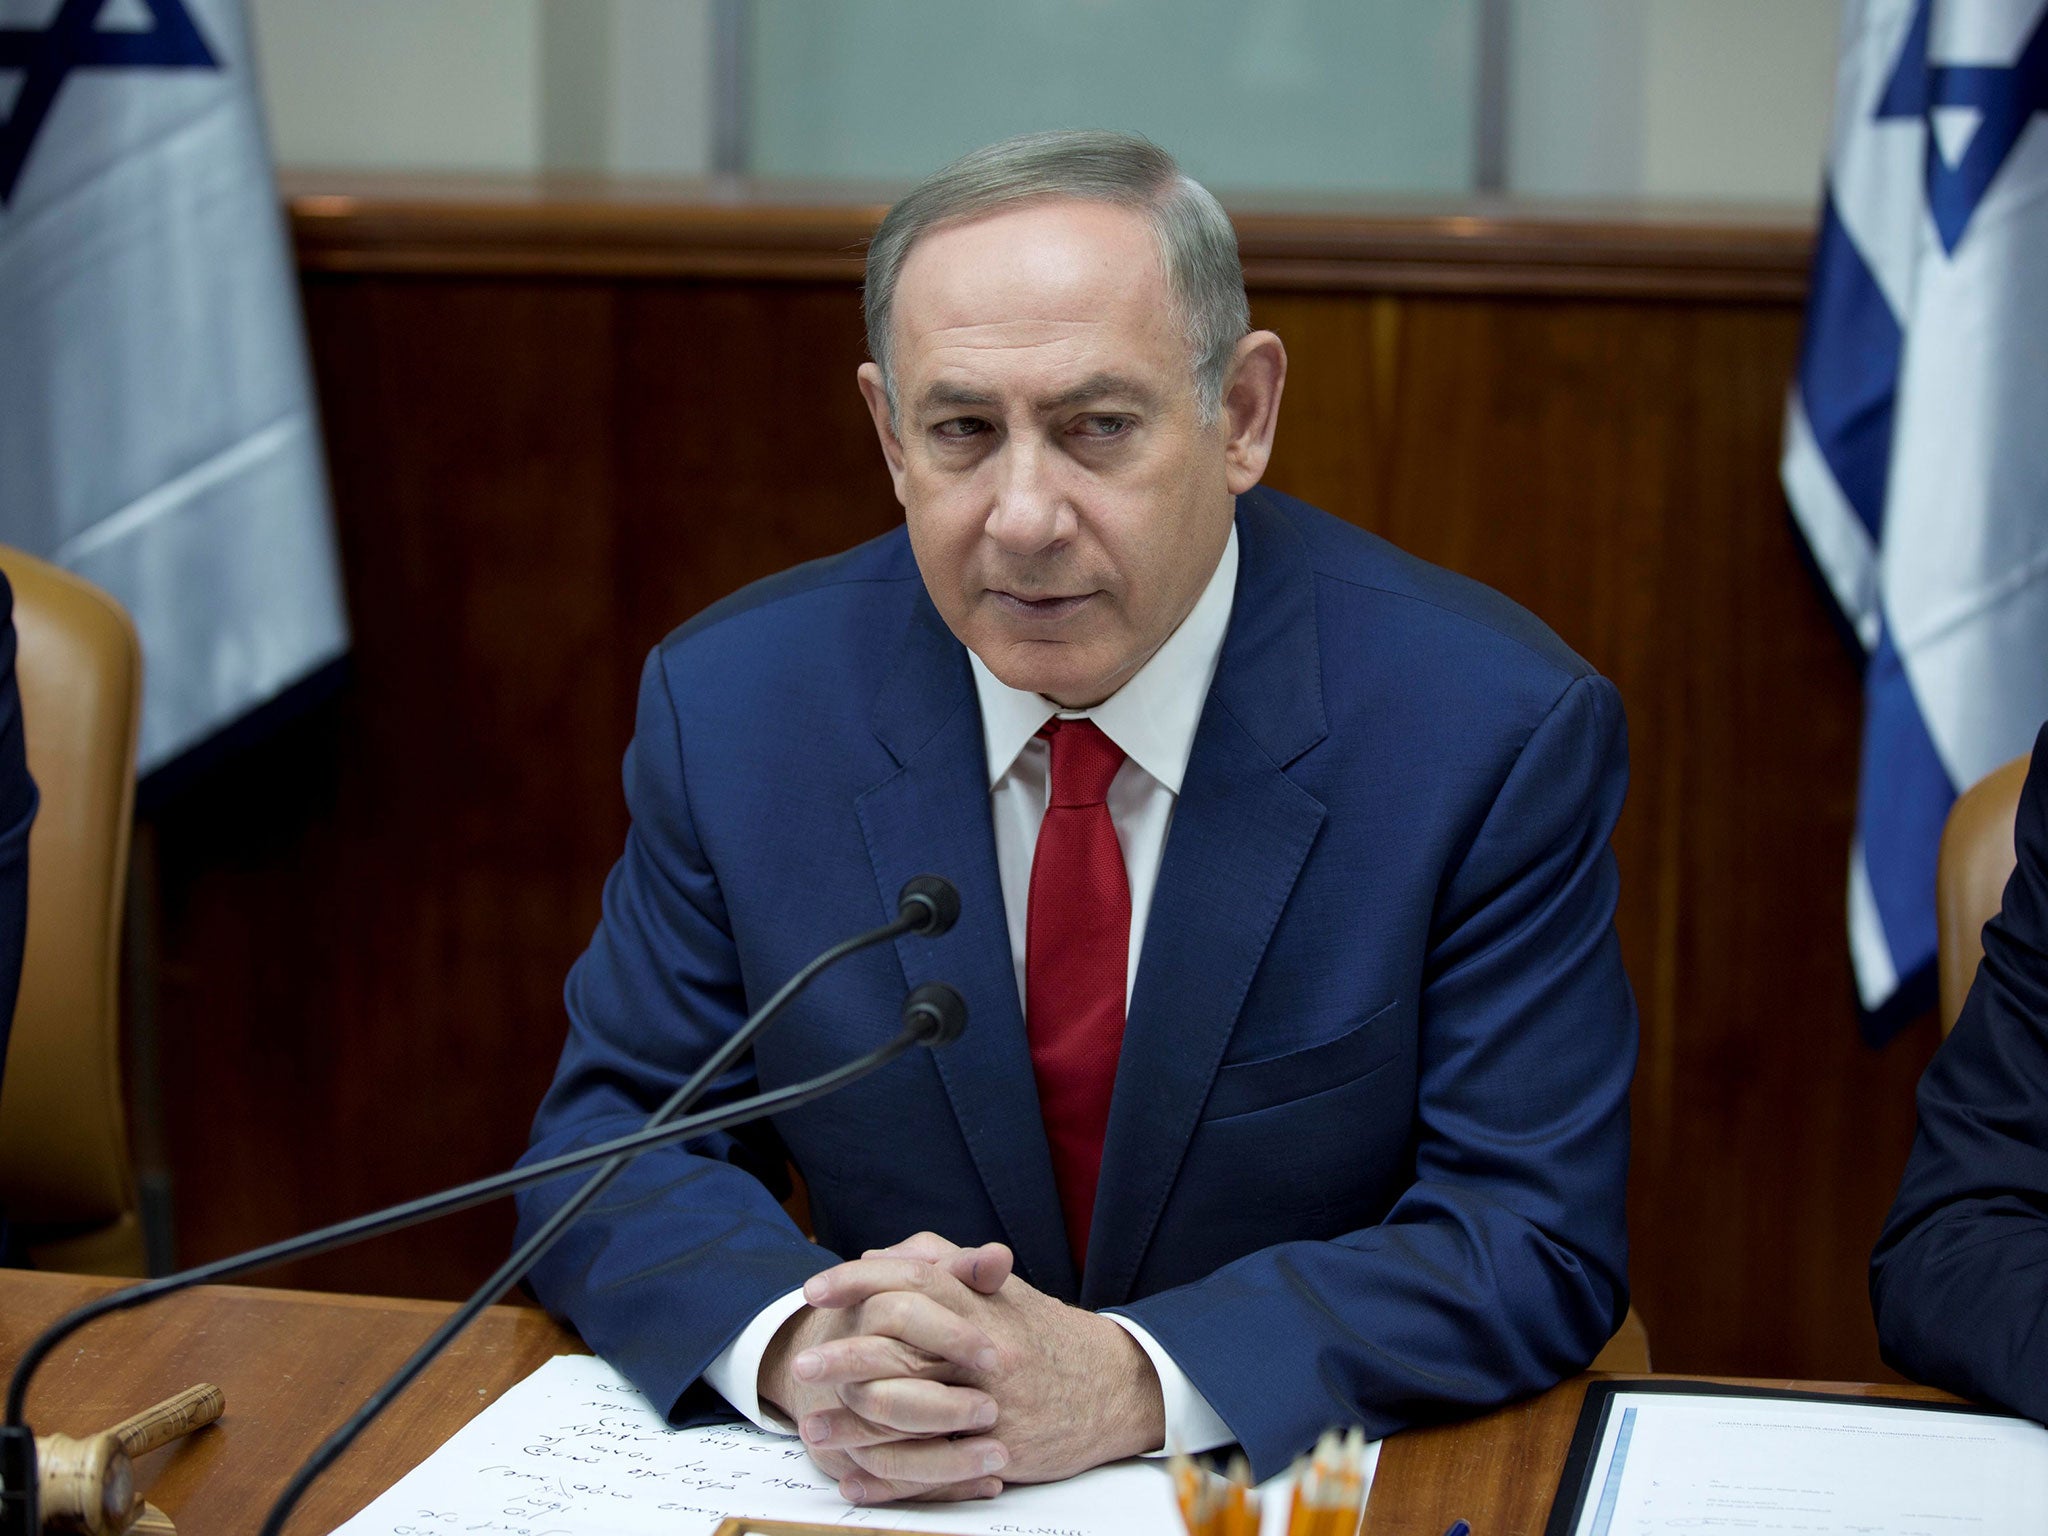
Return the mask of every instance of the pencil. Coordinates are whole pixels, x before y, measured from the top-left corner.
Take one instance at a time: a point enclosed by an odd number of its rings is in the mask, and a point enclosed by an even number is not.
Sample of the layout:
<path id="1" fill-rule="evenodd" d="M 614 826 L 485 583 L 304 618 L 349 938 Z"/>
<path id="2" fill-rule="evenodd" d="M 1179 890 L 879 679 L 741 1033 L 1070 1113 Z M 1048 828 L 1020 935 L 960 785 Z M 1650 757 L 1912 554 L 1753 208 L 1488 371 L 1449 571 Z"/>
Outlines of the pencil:
<path id="1" fill-rule="evenodd" d="M 1196 1531 L 1196 1506 L 1201 1484 L 1201 1475 L 1190 1458 L 1177 1451 L 1169 1460 L 1169 1468 L 1183 1521 L 1192 1536 L 1200 1536 Z"/>
<path id="2" fill-rule="evenodd" d="M 1184 1519 L 1191 1536 L 1209 1536 L 1208 1524 L 1211 1499 L 1211 1490 L 1206 1474 L 1195 1468 L 1191 1488 L 1191 1495 L 1188 1505 L 1184 1507 Z"/>
<path id="3" fill-rule="evenodd" d="M 1328 1430 L 1319 1438 L 1313 1454 L 1307 1502 L 1308 1511 L 1307 1536 L 1334 1536 L 1336 1528 L 1329 1511 L 1338 1475 L 1337 1459 L 1340 1449 L 1340 1440 L 1336 1431 Z"/>
<path id="4" fill-rule="evenodd" d="M 1362 1427 L 1354 1425 L 1345 1435 L 1342 1450 L 1342 1471 L 1330 1536 L 1353 1536 L 1362 1517 L 1366 1494 L 1365 1477 L 1366 1440 Z"/>
<path id="5" fill-rule="evenodd" d="M 1311 1474 L 1311 1463 L 1305 1455 L 1297 1458 L 1290 1470 L 1291 1492 L 1287 1536 L 1313 1536 L 1307 1497 L 1307 1489 Z"/>
<path id="6" fill-rule="evenodd" d="M 1234 1485 L 1241 1490 L 1237 1503 L 1240 1536 L 1259 1536 L 1261 1505 L 1255 1489 L 1248 1459 L 1240 1452 L 1232 1460 L 1229 1474 Z"/>

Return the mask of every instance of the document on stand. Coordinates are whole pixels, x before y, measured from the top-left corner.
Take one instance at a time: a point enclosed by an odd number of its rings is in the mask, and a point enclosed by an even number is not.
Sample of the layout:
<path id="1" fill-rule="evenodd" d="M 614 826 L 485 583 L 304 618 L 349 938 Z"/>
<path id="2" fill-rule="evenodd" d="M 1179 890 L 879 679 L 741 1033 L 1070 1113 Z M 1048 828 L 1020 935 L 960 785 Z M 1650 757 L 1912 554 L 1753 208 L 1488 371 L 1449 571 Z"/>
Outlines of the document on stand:
<path id="1" fill-rule="evenodd" d="M 1563 1488 L 1548 1536 L 1657 1536 L 1746 1531 L 1806 1536 L 2006 1536 L 2039 1529 L 2048 1504 L 2048 1429 L 2025 1420 L 1932 1405 L 1808 1396 L 1641 1390 L 1616 1382 L 1604 1406 L 1574 1505 Z"/>
<path id="2" fill-rule="evenodd" d="M 1058 1484 L 1010 1487 L 993 1500 L 954 1504 L 850 1508 L 810 1463 L 800 1443 L 739 1425 L 675 1431 L 612 1368 L 590 1356 L 558 1356 L 502 1396 L 410 1473 L 336 1531 L 335 1536 L 441 1536 L 480 1530 L 519 1536 L 709 1536 L 727 1516 L 972 1536 L 1179 1536 L 1182 1528 L 1164 1464 L 1132 1462 L 1103 1467 Z"/>

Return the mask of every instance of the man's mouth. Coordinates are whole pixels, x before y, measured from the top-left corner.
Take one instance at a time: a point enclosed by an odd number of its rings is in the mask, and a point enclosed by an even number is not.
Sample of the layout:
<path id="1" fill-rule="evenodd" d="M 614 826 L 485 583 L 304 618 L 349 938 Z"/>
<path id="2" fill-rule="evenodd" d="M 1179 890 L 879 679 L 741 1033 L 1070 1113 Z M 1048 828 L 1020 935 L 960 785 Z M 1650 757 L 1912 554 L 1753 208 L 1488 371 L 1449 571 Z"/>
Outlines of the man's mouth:
<path id="1" fill-rule="evenodd" d="M 991 590 L 990 595 L 1001 609 L 1012 615 L 1040 622 L 1064 619 L 1082 609 L 1095 594 L 1060 595 L 1052 594 L 1035 596 L 1003 590 Z"/>

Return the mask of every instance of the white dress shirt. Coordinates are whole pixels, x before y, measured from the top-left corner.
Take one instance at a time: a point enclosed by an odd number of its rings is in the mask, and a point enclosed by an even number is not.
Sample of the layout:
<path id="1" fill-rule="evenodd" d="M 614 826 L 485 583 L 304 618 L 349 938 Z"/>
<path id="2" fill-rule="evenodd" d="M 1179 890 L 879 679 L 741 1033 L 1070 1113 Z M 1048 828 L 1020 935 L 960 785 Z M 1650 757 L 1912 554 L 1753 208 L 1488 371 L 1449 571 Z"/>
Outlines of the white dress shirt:
<path id="1" fill-rule="evenodd" d="M 1132 902 L 1125 1003 L 1130 999 L 1167 834 L 1204 704 L 1217 666 L 1234 599 L 1239 553 L 1234 525 L 1216 569 L 1185 620 L 1121 689 L 1091 710 L 1064 710 L 1047 698 L 1003 685 L 972 652 L 970 658 L 983 724 L 998 868 L 1020 1001 L 1025 994 L 1028 899 L 1032 861 L 1049 794 L 1050 744 L 1036 734 L 1052 718 L 1090 718 L 1127 755 L 1108 790 L 1107 803 L 1125 861 Z M 705 1378 L 736 1410 L 765 1431 L 788 1435 L 793 1429 L 758 1398 L 759 1365 L 778 1328 L 804 1304 L 800 1289 L 771 1302 L 706 1369 Z M 1139 1344 L 1159 1377 L 1165 1409 L 1165 1450 L 1195 1453 L 1229 1443 L 1236 1437 L 1154 1338 L 1129 1318 L 1106 1313 Z"/>

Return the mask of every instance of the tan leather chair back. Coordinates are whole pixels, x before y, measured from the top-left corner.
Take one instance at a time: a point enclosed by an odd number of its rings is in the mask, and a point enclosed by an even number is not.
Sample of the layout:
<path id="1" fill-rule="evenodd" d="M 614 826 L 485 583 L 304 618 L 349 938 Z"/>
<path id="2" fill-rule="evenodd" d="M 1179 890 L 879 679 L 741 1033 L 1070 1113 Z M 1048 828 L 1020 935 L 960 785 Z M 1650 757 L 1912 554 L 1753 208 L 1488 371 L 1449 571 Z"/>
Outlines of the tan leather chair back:
<path id="1" fill-rule="evenodd" d="M 1627 1374 L 1650 1374 L 1652 1370 L 1649 1337 L 1646 1326 L 1635 1308 L 1631 1305 L 1621 1327 L 1601 1350 L 1589 1366 L 1589 1370 Z"/>
<path id="2" fill-rule="evenodd" d="M 1983 956 L 1981 933 L 1986 922 L 2000 910 L 2004 888 L 2016 865 L 2014 830 L 2018 801 L 2031 759 L 2024 756 L 1995 770 L 1959 797 L 1947 818 L 1939 853 L 1937 883 L 1940 1020 L 1944 1035 L 1953 1028 Z"/>
<path id="3" fill-rule="evenodd" d="M 31 1259 L 44 1267 L 140 1275 L 144 1265 L 124 1107 L 118 1011 L 118 961 L 133 805 L 142 662 L 135 631 L 123 609 L 96 587 L 32 556 L 0 546 L 0 564 L 14 590 L 18 681 L 28 764 L 41 796 L 30 839 L 27 941 L 19 995 L 0 1093 L 0 1209 L 29 1232 Z"/>

